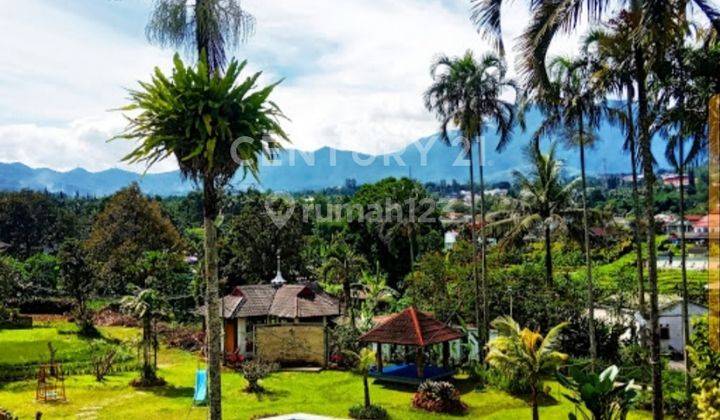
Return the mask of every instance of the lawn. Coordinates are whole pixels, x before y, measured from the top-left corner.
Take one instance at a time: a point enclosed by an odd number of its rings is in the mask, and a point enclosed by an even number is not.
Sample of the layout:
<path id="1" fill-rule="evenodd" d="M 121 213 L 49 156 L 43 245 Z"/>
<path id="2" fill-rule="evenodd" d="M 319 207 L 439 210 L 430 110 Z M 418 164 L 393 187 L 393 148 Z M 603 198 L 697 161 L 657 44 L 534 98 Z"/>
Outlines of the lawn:
<path id="1" fill-rule="evenodd" d="M 36 363 L 47 361 L 48 353 L 47 343 L 51 342 L 57 351 L 56 356 L 57 360 L 69 362 L 86 360 L 91 340 L 78 337 L 77 328 L 73 323 L 53 322 L 37 323 L 32 329 L 0 330 L 0 343 L 2 343 L 2 350 L 0 354 L 0 365 Z M 123 341 L 139 336 L 139 331 L 133 328 L 113 327 L 100 327 L 101 339 L 108 341 L 116 340 Z"/>
<path id="2" fill-rule="evenodd" d="M 202 365 L 195 355 L 178 350 L 164 349 L 160 355 L 160 374 L 170 383 L 167 387 L 148 390 L 137 390 L 128 386 L 129 381 L 137 374 L 130 372 L 111 375 L 104 383 L 97 383 L 91 375 L 70 376 L 65 382 L 69 402 L 54 404 L 38 403 L 34 401 L 35 381 L 25 381 L 0 384 L 0 407 L 8 408 L 21 418 L 30 418 L 38 411 L 42 411 L 45 418 L 106 418 L 111 419 L 168 418 L 205 419 L 206 409 L 192 406 L 194 371 Z M 264 380 L 263 384 L 268 392 L 260 397 L 244 393 L 245 382 L 241 375 L 227 370 L 223 375 L 223 406 L 225 419 L 247 419 L 255 416 L 296 412 L 305 412 L 345 417 L 350 406 L 362 401 L 362 382 L 359 376 L 346 372 L 328 371 L 317 373 L 279 372 Z M 510 419 L 527 418 L 531 412 L 525 401 L 496 390 L 474 391 L 460 383 L 462 398 L 470 407 L 467 418 Z M 433 416 L 411 408 L 412 389 L 390 387 L 372 382 L 370 392 L 374 402 L 384 405 L 394 419 L 451 418 L 442 416 Z M 572 407 L 560 394 L 560 387 L 555 383 L 549 383 L 555 400 L 541 407 L 541 417 L 554 419 L 566 418 Z M 111 335 L 125 336 L 129 332 L 125 329 L 109 328 L 104 331 Z M 27 348 L 42 347 L 44 342 L 26 342 Z M 647 413 L 632 413 L 631 418 L 648 418 Z"/>

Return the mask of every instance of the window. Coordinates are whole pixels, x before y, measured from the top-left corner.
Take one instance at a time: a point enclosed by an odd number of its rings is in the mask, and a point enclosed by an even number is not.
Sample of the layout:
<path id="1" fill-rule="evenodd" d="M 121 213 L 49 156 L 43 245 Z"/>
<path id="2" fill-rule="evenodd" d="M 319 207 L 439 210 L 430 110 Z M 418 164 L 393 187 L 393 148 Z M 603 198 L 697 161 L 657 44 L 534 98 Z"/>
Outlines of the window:
<path id="1" fill-rule="evenodd" d="M 670 332 L 669 325 L 661 325 L 660 330 L 660 339 L 663 340 L 669 340 L 670 338 Z"/>

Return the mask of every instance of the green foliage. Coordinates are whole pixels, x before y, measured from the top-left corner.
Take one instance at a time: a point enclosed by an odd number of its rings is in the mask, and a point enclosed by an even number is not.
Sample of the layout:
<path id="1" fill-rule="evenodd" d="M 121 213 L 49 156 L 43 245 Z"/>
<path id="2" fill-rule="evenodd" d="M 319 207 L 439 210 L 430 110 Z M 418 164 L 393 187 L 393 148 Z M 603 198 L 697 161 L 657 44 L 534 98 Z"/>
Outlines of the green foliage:
<path id="1" fill-rule="evenodd" d="M 373 405 L 367 406 L 360 404 L 353 406 L 349 409 L 348 416 L 353 419 L 372 420 L 383 420 L 388 418 L 387 411 L 382 407 L 377 405 Z"/>
<path id="2" fill-rule="evenodd" d="M 623 377 L 629 379 L 645 384 L 650 383 L 652 371 L 649 363 L 650 357 L 650 349 L 646 346 L 638 344 L 628 344 L 620 348 L 620 361 L 621 373 Z"/>
<path id="3" fill-rule="evenodd" d="M 348 309 L 348 313 L 352 326 L 355 327 L 356 318 L 355 309 L 356 305 L 351 295 L 351 287 L 358 279 L 367 265 L 367 260 L 352 248 L 343 234 L 334 236 L 327 253 L 325 261 L 320 269 L 322 278 L 327 282 L 336 284 L 342 286 L 343 295 L 343 301 Z"/>
<path id="4" fill-rule="evenodd" d="M 28 191 L 0 193 L 0 241 L 10 245 L 7 252 L 21 259 L 27 258 L 34 254 L 48 250 L 56 250 L 65 237 L 74 236 L 77 222 L 75 214 L 65 206 L 61 198 L 50 194 Z"/>
<path id="5" fill-rule="evenodd" d="M 358 341 L 360 334 L 359 330 L 349 325 L 337 325 L 329 331 L 329 339 L 330 359 L 337 367 L 347 369 L 356 367 L 358 361 L 356 355 L 360 350 L 360 345 Z"/>
<path id="6" fill-rule="evenodd" d="M 694 320 L 691 339 L 691 345 L 688 349 L 689 354 L 694 370 L 693 374 L 696 391 L 693 397 L 697 407 L 699 419 L 704 420 L 717 419 L 720 415 L 720 354 L 711 347 L 709 341 L 708 318 L 702 317 Z"/>
<path id="7" fill-rule="evenodd" d="M 176 53 L 172 75 L 168 77 L 157 67 L 151 81 L 141 83 L 139 89 L 130 91 L 131 103 L 122 111 L 141 111 L 129 117 L 129 125 L 123 134 L 119 135 L 117 139 L 140 140 L 140 145 L 124 158 L 129 162 L 142 162 L 149 166 L 171 154 L 175 154 L 182 173 L 193 180 L 202 180 L 214 183 L 216 188 L 226 185 L 239 168 L 245 173 L 257 174 L 261 156 L 272 157 L 273 152 L 281 146 L 269 136 L 288 139 L 277 120 L 284 116 L 279 108 L 268 99 L 277 83 L 256 90 L 259 72 L 241 81 L 240 76 L 247 62 L 232 61 L 224 73 L 215 72 L 209 73 L 207 62 L 201 58 L 196 67 L 186 66 Z"/>
<path id="8" fill-rule="evenodd" d="M 460 395 L 457 389 L 450 382 L 440 381 L 424 381 L 419 387 L 413 398 L 413 406 L 417 408 L 432 412 L 453 414 L 457 415 L 464 414 L 467 410 L 467 405 L 460 400 Z"/>
<path id="9" fill-rule="evenodd" d="M 406 178 L 387 178 L 375 183 L 362 185 L 351 199 L 348 208 L 348 232 L 358 251 L 367 257 L 369 261 L 379 261 L 383 272 L 388 274 L 389 286 L 398 289 L 401 281 L 411 268 L 411 260 L 426 252 L 439 249 L 442 244 L 438 209 L 435 201 L 420 183 Z M 429 235 L 436 239 L 432 241 L 420 239 Z M 365 220 L 358 220 L 361 214 Z"/>
<path id="10" fill-rule="evenodd" d="M 589 346 L 588 321 L 587 316 L 580 316 L 571 318 L 560 339 L 560 347 L 562 351 L 573 357 L 589 357 Z M 614 325 L 609 325 L 603 321 L 597 320 L 595 324 L 595 337 L 599 357 L 605 360 L 613 363 L 619 361 L 620 341 L 620 336 L 626 331 L 626 326 L 620 324 Z"/>
<path id="11" fill-rule="evenodd" d="M 292 281 L 299 277 L 307 278 L 309 274 L 299 251 L 304 247 L 304 232 L 309 229 L 299 208 L 292 208 L 297 204 L 252 191 L 237 196 L 236 214 L 228 217 L 221 229 L 221 238 L 223 242 L 220 253 L 221 276 L 228 279 L 227 287 L 230 288 L 241 283 L 246 284 L 266 283 L 275 276 L 278 252 L 281 258 L 283 274 L 287 280 Z M 282 216 L 288 214 L 287 220 L 282 219 L 285 223 L 281 225 L 276 224 L 273 219 L 274 215 Z"/>
<path id="12" fill-rule="evenodd" d="M 417 262 L 413 271 L 406 276 L 405 283 L 405 296 L 409 298 L 411 303 L 422 310 L 434 313 L 437 318 L 443 320 L 450 320 L 454 316 L 459 316 L 465 319 L 471 319 L 474 306 L 472 298 L 474 294 L 474 285 L 467 279 L 472 266 L 465 266 L 453 261 L 439 252 L 425 253 Z"/>
<path id="13" fill-rule="evenodd" d="M 102 382 L 112 369 L 115 364 L 116 360 L 122 358 L 117 356 L 119 356 L 122 350 L 120 346 L 110 345 L 100 340 L 94 340 L 90 345 L 90 361 L 93 367 L 93 372 L 95 377 L 98 382 Z"/>
<path id="14" fill-rule="evenodd" d="M 572 391 L 573 395 L 565 395 L 566 398 L 575 404 L 583 418 L 590 420 L 625 420 L 637 393 L 632 389 L 633 383 L 623 384 L 616 384 L 615 380 L 620 370 L 614 365 L 609 367 L 599 374 L 586 372 L 578 367 L 570 367 L 569 376 L 556 374 L 557 379 L 563 386 Z M 573 420 L 578 417 L 573 413 L 569 413 L 568 417 Z M 584 408 L 589 412 L 590 416 L 585 413 Z"/>
<path id="15" fill-rule="evenodd" d="M 24 267 L 26 274 L 28 287 L 32 290 L 32 295 L 41 295 L 48 296 L 57 295 L 59 279 L 59 262 L 56 256 L 45 253 L 37 253 L 25 260 Z"/>
<path id="16" fill-rule="evenodd" d="M 531 399 L 533 414 L 533 418 L 537 418 L 538 408 L 538 394 L 541 381 L 544 376 L 555 372 L 560 365 L 567 360 L 568 356 L 556 350 L 561 332 L 566 325 L 565 323 L 559 324 L 548 331 L 547 335 L 543 337 L 538 331 L 532 331 L 526 328 L 522 329 L 514 320 L 508 317 L 499 317 L 490 324 L 497 330 L 498 336 L 488 343 L 488 351 L 485 360 L 490 366 L 503 374 L 510 376 L 519 374 L 526 378 L 531 391 Z"/>
<path id="17" fill-rule="evenodd" d="M 21 276 L 22 276 L 17 267 L 17 261 L 10 257 L 0 255 L 0 296 L 4 296 L 6 298 L 0 299 L 0 320 L 5 320 L 11 318 L 16 312 L 11 306 L 10 301 L 10 297 L 16 294 L 17 287 L 21 280 Z"/>
<path id="18" fill-rule="evenodd" d="M 102 211 L 97 215 L 89 236 L 84 245 L 92 259 L 102 283 L 103 292 L 111 294 L 125 293 L 127 285 L 141 285 L 144 279 L 141 261 L 148 251 L 171 252 L 179 252 L 183 250 L 184 244 L 178 231 L 163 213 L 158 203 L 145 197 L 136 183 L 128 187 L 119 191 L 109 198 Z"/>
<path id="19" fill-rule="evenodd" d="M 263 360 L 255 359 L 242 363 L 240 369 L 244 377 L 248 384 L 246 391 L 252 393 L 261 393 L 265 390 L 259 383 L 259 381 L 265 378 L 278 368 L 277 364 L 261 361 Z"/>
<path id="20" fill-rule="evenodd" d="M 87 254 L 81 245 L 79 241 L 70 239 L 66 241 L 62 244 L 58 253 L 58 258 L 60 262 L 60 277 L 62 290 L 74 300 L 75 304 L 75 317 L 82 334 L 91 335 L 97 333 L 92 322 L 92 314 L 87 306 L 87 302 L 97 289 L 97 279 L 89 263 Z"/>

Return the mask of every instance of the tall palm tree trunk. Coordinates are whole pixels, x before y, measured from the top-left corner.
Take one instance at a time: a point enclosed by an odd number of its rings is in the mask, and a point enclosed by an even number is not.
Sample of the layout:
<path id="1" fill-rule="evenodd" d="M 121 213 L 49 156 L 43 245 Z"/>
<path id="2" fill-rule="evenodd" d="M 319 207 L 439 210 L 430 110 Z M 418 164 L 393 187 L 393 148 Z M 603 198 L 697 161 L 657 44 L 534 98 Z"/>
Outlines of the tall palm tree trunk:
<path id="1" fill-rule="evenodd" d="M 532 419 L 535 420 L 539 420 L 539 416 L 538 397 L 537 385 L 533 385 L 535 386 L 531 386 L 531 397 L 532 415 Z"/>
<path id="2" fill-rule="evenodd" d="M 221 347 L 222 323 L 220 308 L 218 270 L 217 235 L 215 223 L 218 213 L 217 192 L 213 180 L 206 176 L 203 181 L 204 232 L 206 293 L 206 317 L 208 350 L 209 408 L 209 419 L 214 420 L 222 419 L 221 406 L 221 372 L 222 351 Z"/>
<path id="3" fill-rule="evenodd" d="M 142 319 L 142 324 L 143 328 L 142 335 L 143 361 L 142 378 L 147 384 L 154 379 L 153 371 L 151 363 L 152 330 L 151 325 L 151 318 L 149 314 L 146 314 Z"/>
<path id="4" fill-rule="evenodd" d="M 467 149 L 468 157 L 470 162 L 469 169 L 470 182 L 471 202 L 471 237 L 473 244 L 473 259 L 472 270 L 475 292 L 475 318 L 477 330 L 477 337 L 478 345 L 477 352 L 478 360 L 482 360 L 482 350 L 480 344 L 480 330 L 481 326 L 480 305 L 480 288 L 477 273 L 477 265 L 478 243 L 475 230 L 476 218 L 475 195 L 474 174 L 473 165 L 472 144 L 470 143 Z"/>
<path id="5" fill-rule="evenodd" d="M 680 240 L 681 252 L 681 276 L 682 298 L 682 309 L 683 337 L 683 350 L 685 373 L 685 392 L 687 401 L 691 401 L 691 395 L 692 387 L 690 369 L 690 362 L 687 348 L 690 344 L 690 330 L 688 308 L 689 303 L 688 298 L 686 254 L 685 213 L 685 190 L 684 177 L 685 173 L 684 132 L 684 122 L 681 117 L 678 129 L 679 133 L 678 144 L 679 153 L 678 160 L 678 169 L 680 181 L 679 192 L 679 212 L 681 224 Z M 678 65 L 682 67 L 684 63 L 683 56 L 683 38 L 678 40 L 679 45 L 676 51 L 676 58 Z M 684 91 L 682 87 L 679 91 L 677 103 L 680 111 L 680 115 L 684 115 L 685 109 L 685 96 Z M 679 71 L 681 87 L 685 86 L 684 68 Z"/>
<path id="6" fill-rule="evenodd" d="M 640 228 L 641 214 L 641 209 L 639 195 L 638 183 L 635 129 L 632 105 L 634 98 L 634 90 L 631 83 L 626 86 L 626 110 L 628 121 L 628 133 L 631 163 L 632 177 L 632 187 L 633 209 L 635 220 L 633 228 L 634 239 L 636 250 L 636 274 L 638 286 L 638 298 L 639 312 L 643 317 L 647 317 L 645 299 L 644 268 L 642 246 L 642 237 Z"/>
<path id="7" fill-rule="evenodd" d="M 481 272 L 480 278 L 482 301 L 482 338 L 483 348 L 488 339 L 488 314 L 487 291 L 487 284 L 486 275 L 487 271 L 486 256 L 486 234 L 485 227 L 486 221 L 485 217 L 486 213 L 485 204 L 484 164 L 484 157 L 482 143 L 482 138 L 478 135 L 477 149 L 478 148 L 479 173 L 480 193 L 480 240 Z"/>
<path id="8" fill-rule="evenodd" d="M 547 285 L 553 285 L 553 266 L 552 257 L 551 230 L 549 225 L 546 225 L 544 234 L 545 238 L 545 259 L 546 277 L 546 281 Z"/>
<path id="9" fill-rule="evenodd" d="M 636 79 L 638 87 L 639 144 L 642 161 L 645 186 L 645 214 L 647 226 L 647 233 L 646 237 L 648 250 L 648 273 L 650 292 L 651 365 L 652 369 L 652 384 L 653 388 L 652 407 L 654 420 L 662 420 L 663 414 L 662 367 L 660 361 L 660 341 L 657 272 L 657 260 L 655 238 L 654 200 L 654 186 L 655 178 L 653 170 L 653 159 L 651 147 L 651 138 L 649 132 L 649 119 L 645 63 L 643 52 L 637 45 L 634 50 Z"/>
<path id="10" fill-rule="evenodd" d="M 594 291 L 592 273 L 592 266 L 590 250 L 589 229 L 588 222 L 587 199 L 586 170 L 584 132 L 583 118 L 581 113 L 578 126 L 579 130 L 580 150 L 581 175 L 582 191 L 582 207 L 584 239 L 584 246 L 587 275 L 588 311 L 588 329 L 590 348 L 591 364 L 591 368 L 594 372 L 597 356 L 597 347 L 595 334 L 594 303 Z"/>
<path id="11" fill-rule="evenodd" d="M 368 379 L 368 375 L 366 370 L 363 374 L 364 395 L 364 404 L 367 409 L 371 404 L 370 397 Z"/>
<path id="12" fill-rule="evenodd" d="M 687 348 L 690 344 L 690 332 L 688 308 L 689 303 L 688 298 L 687 273 L 686 260 L 686 238 L 684 222 L 685 220 L 685 197 L 684 174 L 685 173 L 684 138 L 679 138 L 679 160 L 678 169 L 680 181 L 679 192 L 680 197 L 679 204 L 679 212 L 681 223 L 680 241 L 681 255 L 681 276 L 682 298 L 683 345 L 683 349 L 685 372 L 685 385 L 686 399 L 691 402 L 691 395 L 692 387 L 690 371 L 690 362 Z M 682 130 L 682 121 L 680 124 Z"/>
<path id="13" fill-rule="evenodd" d="M 343 282 L 343 292 L 349 318 L 350 316 L 351 325 L 353 329 L 356 329 L 356 324 L 354 308 L 350 284 L 350 281 L 347 274 L 347 270 L 346 268 L 345 278 Z"/>

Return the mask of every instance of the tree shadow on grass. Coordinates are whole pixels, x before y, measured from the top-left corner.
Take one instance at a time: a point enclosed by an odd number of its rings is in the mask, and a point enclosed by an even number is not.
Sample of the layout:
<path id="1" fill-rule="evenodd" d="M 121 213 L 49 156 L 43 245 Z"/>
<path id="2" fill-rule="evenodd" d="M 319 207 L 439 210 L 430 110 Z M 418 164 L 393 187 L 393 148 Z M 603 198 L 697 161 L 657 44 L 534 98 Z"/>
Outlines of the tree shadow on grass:
<path id="1" fill-rule="evenodd" d="M 265 389 L 263 392 L 251 394 L 243 390 L 242 392 L 250 395 L 254 395 L 259 402 L 268 401 L 273 402 L 289 396 L 290 392 L 286 390 L 271 390 Z"/>
<path id="2" fill-rule="evenodd" d="M 180 386 L 167 385 L 165 386 L 151 387 L 141 388 L 137 388 L 139 391 L 151 393 L 164 398 L 192 398 L 194 394 L 194 388 L 190 387 Z"/>

